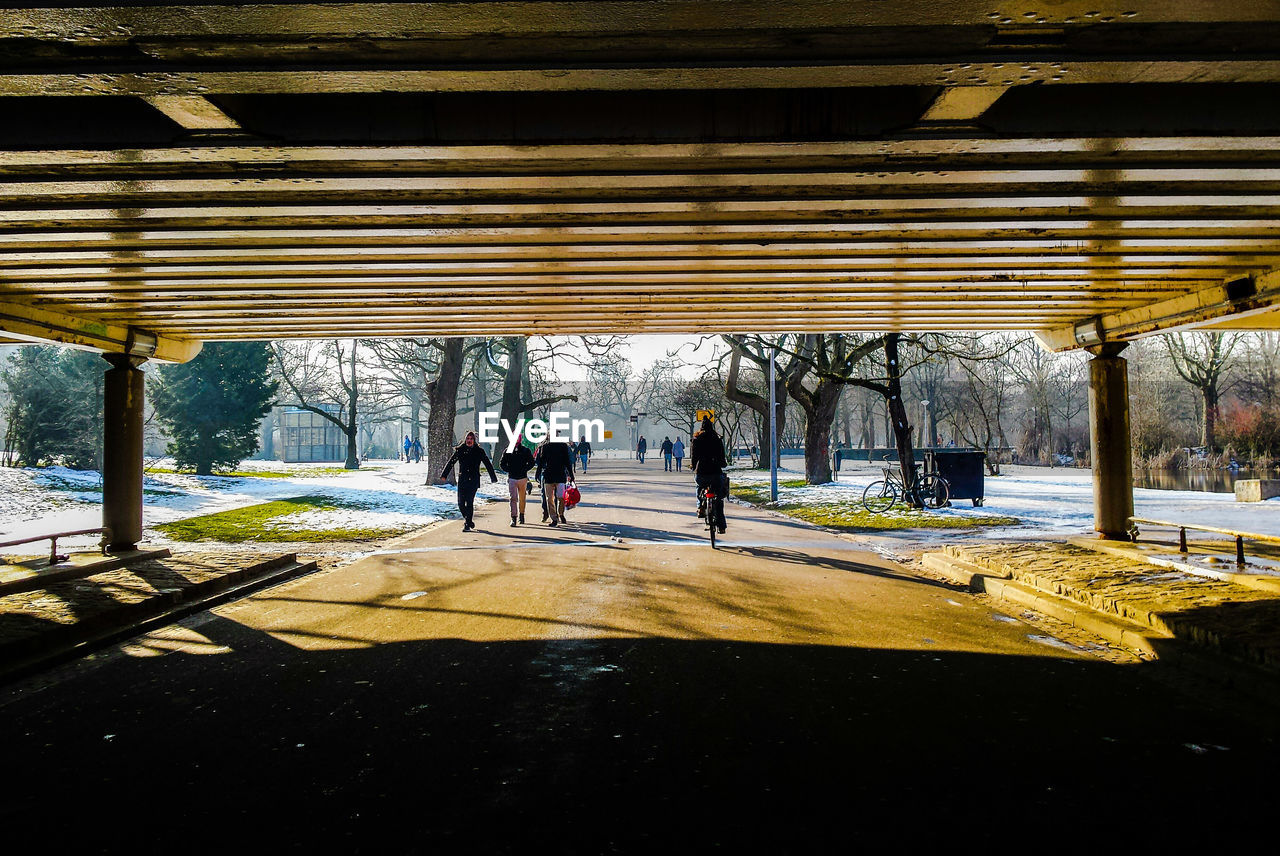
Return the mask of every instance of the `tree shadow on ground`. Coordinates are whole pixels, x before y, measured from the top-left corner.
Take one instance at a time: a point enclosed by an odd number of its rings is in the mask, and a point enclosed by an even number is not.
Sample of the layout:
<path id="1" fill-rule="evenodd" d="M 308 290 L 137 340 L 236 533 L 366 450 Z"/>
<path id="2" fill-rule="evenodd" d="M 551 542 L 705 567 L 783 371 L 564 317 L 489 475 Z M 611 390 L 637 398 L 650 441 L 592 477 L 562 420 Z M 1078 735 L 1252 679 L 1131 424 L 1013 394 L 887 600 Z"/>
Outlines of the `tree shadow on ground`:
<path id="1" fill-rule="evenodd" d="M 391 643 L 315 639 L 304 648 L 215 615 L 189 627 L 224 653 L 120 657 L 0 707 L 11 741 L 1 815 L 8 841 L 45 840 L 53 829 L 64 844 L 110 851 L 152 850 L 158 843 L 201 852 L 231 845 L 329 852 L 687 852 L 718 847 L 727 852 L 846 852 L 889 846 L 902 850 L 982 839 L 1006 845 L 1092 843 L 1113 835 L 1154 844 L 1238 844 L 1271 821 L 1246 795 L 1266 794 L 1279 757 L 1274 720 L 1255 723 L 1143 678 L 1143 669 L 1076 659 L 738 642 L 603 637 L 481 642 L 443 638 Z"/>

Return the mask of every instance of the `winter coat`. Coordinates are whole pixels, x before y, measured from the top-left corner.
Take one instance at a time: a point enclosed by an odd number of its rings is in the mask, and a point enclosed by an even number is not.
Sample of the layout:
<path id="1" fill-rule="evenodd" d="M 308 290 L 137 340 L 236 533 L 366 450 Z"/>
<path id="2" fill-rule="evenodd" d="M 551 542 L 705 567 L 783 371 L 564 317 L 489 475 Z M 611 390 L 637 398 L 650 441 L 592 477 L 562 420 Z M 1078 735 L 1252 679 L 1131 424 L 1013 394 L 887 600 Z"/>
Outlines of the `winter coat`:
<path id="1" fill-rule="evenodd" d="M 535 467 L 535 461 L 532 452 L 525 446 L 518 443 L 515 449 L 502 455 L 499 462 L 499 468 L 506 472 L 509 478 L 515 480 L 527 479 L 529 471 Z"/>
<path id="2" fill-rule="evenodd" d="M 546 442 L 541 446 L 537 459 L 536 475 L 538 480 L 546 483 L 557 484 L 572 481 L 574 476 L 572 460 L 567 443 L 561 442 Z"/>
<path id="3" fill-rule="evenodd" d="M 672 454 L 673 450 L 673 444 L 668 440 L 664 440 L 660 448 L 660 450 L 663 455 L 667 455 Z"/>
<path id="4" fill-rule="evenodd" d="M 682 441 L 678 440 L 673 445 L 673 455 L 677 458 L 683 458 L 685 455 L 685 447 Z"/>
<path id="5" fill-rule="evenodd" d="M 690 465 L 695 472 L 702 474 L 723 471 L 726 461 L 725 447 L 723 441 L 717 433 L 700 431 L 693 436 L 691 443 Z"/>
<path id="6" fill-rule="evenodd" d="M 491 480 L 496 482 L 497 477 L 488 455 L 478 443 L 468 447 L 465 443 L 456 447 L 441 474 L 440 479 L 446 479 L 456 463 L 458 467 L 458 482 L 478 483 L 480 479 L 480 467 L 482 463 L 488 471 Z"/>

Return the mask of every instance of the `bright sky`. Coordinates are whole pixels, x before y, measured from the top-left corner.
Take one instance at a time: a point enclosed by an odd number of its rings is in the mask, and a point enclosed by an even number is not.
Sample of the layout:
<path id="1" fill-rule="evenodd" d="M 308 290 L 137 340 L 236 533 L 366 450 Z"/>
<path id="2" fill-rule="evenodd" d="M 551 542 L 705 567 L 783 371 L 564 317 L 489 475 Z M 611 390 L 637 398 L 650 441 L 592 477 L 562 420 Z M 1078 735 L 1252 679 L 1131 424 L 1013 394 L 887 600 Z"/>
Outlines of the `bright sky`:
<path id="1" fill-rule="evenodd" d="M 625 355 L 637 373 L 659 360 L 667 358 L 668 354 L 674 352 L 685 362 L 694 364 L 695 368 L 689 368 L 683 373 L 693 376 L 700 374 L 700 369 L 711 362 L 715 353 L 714 343 L 719 341 L 719 337 L 704 337 L 677 335 L 636 335 L 627 338 Z M 585 376 L 585 371 L 579 366 L 566 364 L 557 367 L 560 378 L 567 380 L 577 380 Z"/>

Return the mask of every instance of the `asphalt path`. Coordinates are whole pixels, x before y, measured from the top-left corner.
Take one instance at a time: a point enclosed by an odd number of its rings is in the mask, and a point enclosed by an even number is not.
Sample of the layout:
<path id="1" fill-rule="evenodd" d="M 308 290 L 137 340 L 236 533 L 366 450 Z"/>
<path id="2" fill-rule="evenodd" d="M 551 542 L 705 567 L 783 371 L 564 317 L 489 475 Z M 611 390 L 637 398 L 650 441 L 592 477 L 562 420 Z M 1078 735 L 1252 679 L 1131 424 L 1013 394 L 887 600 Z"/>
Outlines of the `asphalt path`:
<path id="1" fill-rule="evenodd" d="M 1233 843 L 1265 823 L 1277 753 L 1275 722 L 1206 692 L 1165 681 L 1154 666 L 1110 664 L 981 600 L 916 575 L 842 538 L 767 512 L 730 505 L 729 532 L 713 552 L 697 517 L 691 476 L 663 473 L 660 457 L 647 462 L 599 461 L 580 480 L 584 502 L 562 526 L 509 524 L 505 502 L 480 507 L 474 533 L 445 522 L 365 559 L 257 593 L 2 692 L 0 731 L 5 737 L 0 832 L 9 844 L 131 852 L 295 849 L 322 852 L 421 853 L 721 851 L 799 853 L 955 844 L 967 839 L 1039 849 L 1114 840 L 1130 845 Z"/>

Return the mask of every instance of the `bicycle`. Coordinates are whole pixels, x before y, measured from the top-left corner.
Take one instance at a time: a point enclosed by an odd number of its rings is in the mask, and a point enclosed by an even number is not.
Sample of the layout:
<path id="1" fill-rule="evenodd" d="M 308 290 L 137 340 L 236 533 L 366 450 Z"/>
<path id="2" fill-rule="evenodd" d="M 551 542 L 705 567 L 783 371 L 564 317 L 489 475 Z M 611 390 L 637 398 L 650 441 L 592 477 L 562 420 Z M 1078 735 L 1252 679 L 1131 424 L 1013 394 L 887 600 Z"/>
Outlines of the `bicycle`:
<path id="1" fill-rule="evenodd" d="M 724 507 L 724 498 L 716 489 L 708 487 L 698 487 L 698 496 L 700 505 L 704 510 L 704 516 L 712 548 L 715 549 L 718 526 L 725 526 Z"/>
<path id="2" fill-rule="evenodd" d="M 883 470 L 885 478 L 871 483 L 863 490 L 862 503 L 865 509 L 872 513 L 880 513 L 888 510 L 908 494 L 900 472 L 886 466 Z M 944 507 L 949 503 L 949 484 L 946 479 L 934 473 L 919 474 L 921 464 L 916 464 L 917 476 L 915 490 L 923 506 L 932 509 Z"/>

